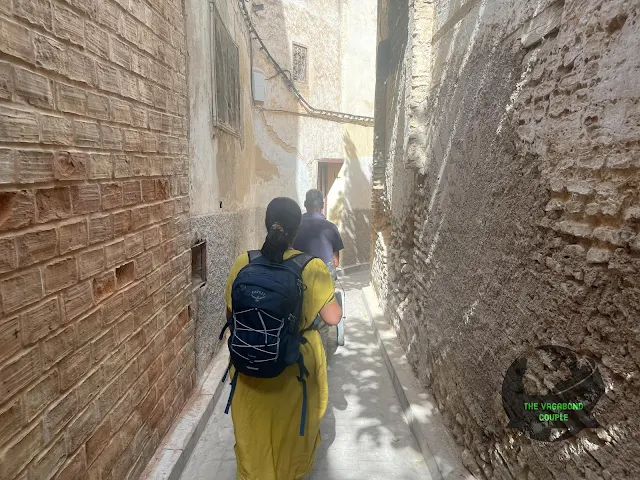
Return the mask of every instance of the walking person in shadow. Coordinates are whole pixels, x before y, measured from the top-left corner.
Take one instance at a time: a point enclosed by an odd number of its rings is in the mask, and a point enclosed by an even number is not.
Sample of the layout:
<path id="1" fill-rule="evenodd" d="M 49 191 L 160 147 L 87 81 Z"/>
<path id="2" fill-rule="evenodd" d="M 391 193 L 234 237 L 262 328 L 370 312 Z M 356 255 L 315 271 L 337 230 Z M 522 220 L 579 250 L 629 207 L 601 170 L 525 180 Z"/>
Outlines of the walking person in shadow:
<path id="1" fill-rule="evenodd" d="M 303 218 L 298 204 L 293 199 L 281 197 L 271 201 L 267 208 L 265 222 L 267 236 L 261 250 L 242 254 L 235 261 L 226 282 L 227 323 L 221 334 L 229 327 L 230 364 L 223 380 L 231 377 L 231 390 L 226 411 L 231 410 L 236 444 L 237 478 L 241 480 L 296 480 L 310 474 L 320 440 L 320 422 L 326 410 L 328 401 L 327 368 L 325 352 L 318 331 L 312 328 L 317 315 L 327 324 L 335 325 L 341 320 L 342 310 L 335 298 L 333 281 L 323 260 L 291 248 Z"/>

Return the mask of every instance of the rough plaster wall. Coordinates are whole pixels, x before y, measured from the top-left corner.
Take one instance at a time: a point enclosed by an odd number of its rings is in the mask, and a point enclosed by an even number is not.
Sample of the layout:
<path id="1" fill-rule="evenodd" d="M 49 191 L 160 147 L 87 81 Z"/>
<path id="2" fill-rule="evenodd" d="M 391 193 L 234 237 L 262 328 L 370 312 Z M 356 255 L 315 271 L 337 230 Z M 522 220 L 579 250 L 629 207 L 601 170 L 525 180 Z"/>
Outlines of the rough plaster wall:
<path id="1" fill-rule="evenodd" d="M 250 81 L 250 61 L 248 33 L 236 0 L 216 1 L 221 17 L 239 49 L 242 127 L 239 137 L 214 126 L 212 112 L 212 54 L 210 8 L 209 2 L 187 1 L 187 38 L 189 49 L 190 151 L 191 173 L 191 241 L 207 240 L 207 284 L 194 293 L 196 369 L 199 378 L 219 347 L 218 335 L 225 320 L 224 285 L 229 270 L 235 258 L 241 251 L 256 247 L 258 227 L 255 214 L 256 186 L 264 169 L 256 155 Z"/>
<path id="2" fill-rule="evenodd" d="M 424 382 L 430 384 L 457 440 L 465 446 L 464 461 L 478 478 L 639 478 L 638 356 L 637 321 L 640 311 L 638 196 L 640 177 L 638 172 L 640 31 L 637 2 L 584 0 L 526 3 L 507 1 L 436 2 L 433 44 L 433 62 L 424 128 L 427 155 L 415 162 L 424 170 L 401 185 L 407 190 L 416 189 L 411 215 L 394 213 L 391 251 L 400 250 L 407 236 L 412 255 L 407 260 L 389 261 L 389 275 L 375 280 L 389 314 L 397 325 L 410 361 Z M 598 359 L 608 390 L 595 412 L 603 428 L 557 444 L 534 443 L 508 429 L 499 393 L 507 366 L 529 346 L 558 343 Z M 387 163 L 387 201 L 395 202 L 392 178 L 398 167 Z M 388 155 L 388 161 L 397 164 L 401 155 Z M 395 107 L 394 116 L 403 116 L 403 109 Z M 387 146 L 402 139 L 386 138 Z M 394 131 L 386 121 L 386 133 Z"/>

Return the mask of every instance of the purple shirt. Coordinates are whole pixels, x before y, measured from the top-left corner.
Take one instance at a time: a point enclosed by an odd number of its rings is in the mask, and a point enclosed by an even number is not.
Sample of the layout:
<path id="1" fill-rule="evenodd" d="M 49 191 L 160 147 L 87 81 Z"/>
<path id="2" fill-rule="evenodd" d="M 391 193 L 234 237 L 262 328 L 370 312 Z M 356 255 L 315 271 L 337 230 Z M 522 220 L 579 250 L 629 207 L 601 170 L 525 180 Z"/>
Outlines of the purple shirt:
<path id="1" fill-rule="evenodd" d="M 326 217 L 320 213 L 316 212 L 310 213 L 308 212 L 303 214 L 299 232 L 293 244 L 293 248 L 312 255 L 321 259 L 326 263 L 333 262 L 333 252 L 338 252 L 344 248 L 342 240 L 336 225 L 326 219 Z"/>

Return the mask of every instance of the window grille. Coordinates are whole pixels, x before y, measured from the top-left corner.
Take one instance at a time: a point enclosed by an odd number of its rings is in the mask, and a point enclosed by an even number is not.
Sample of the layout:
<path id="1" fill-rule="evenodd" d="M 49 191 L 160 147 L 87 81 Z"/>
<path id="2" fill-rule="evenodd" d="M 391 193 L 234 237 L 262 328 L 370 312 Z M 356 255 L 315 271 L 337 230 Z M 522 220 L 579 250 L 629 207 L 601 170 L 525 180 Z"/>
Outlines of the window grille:
<path id="1" fill-rule="evenodd" d="M 215 92 L 214 99 L 214 113 L 217 124 L 232 130 L 236 133 L 240 133 L 240 92 L 239 69 L 239 56 L 238 49 L 225 25 L 215 5 L 213 11 L 214 52 L 213 67 L 213 72 Z"/>
<path id="2" fill-rule="evenodd" d="M 307 73 L 308 61 L 308 52 L 307 48 L 301 45 L 293 43 L 293 80 L 300 83 L 306 83 L 308 75 Z"/>

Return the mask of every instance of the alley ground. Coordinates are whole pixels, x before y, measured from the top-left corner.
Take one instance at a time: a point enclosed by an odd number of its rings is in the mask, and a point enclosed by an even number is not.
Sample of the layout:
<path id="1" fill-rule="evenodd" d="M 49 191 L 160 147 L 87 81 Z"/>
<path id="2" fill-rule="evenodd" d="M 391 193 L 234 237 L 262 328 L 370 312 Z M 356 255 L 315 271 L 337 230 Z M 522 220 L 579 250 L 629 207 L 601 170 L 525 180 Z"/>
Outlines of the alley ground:
<path id="1" fill-rule="evenodd" d="M 427 480 L 431 478 L 417 444 L 406 422 L 371 328 L 362 299 L 360 289 L 369 284 L 369 272 L 359 272 L 341 279 L 346 295 L 345 309 L 346 313 L 345 346 L 338 348 L 333 330 L 328 331 L 327 347 L 329 387 L 329 405 L 321 426 L 322 442 L 319 448 L 314 469 L 308 479 L 319 480 Z M 227 386 L 182 475 L 182 480 L 234 480 L 236 476 L 233 429 L 230 416 L 223 412 L 228 392 Z"/>

